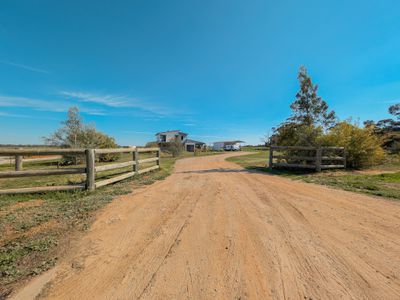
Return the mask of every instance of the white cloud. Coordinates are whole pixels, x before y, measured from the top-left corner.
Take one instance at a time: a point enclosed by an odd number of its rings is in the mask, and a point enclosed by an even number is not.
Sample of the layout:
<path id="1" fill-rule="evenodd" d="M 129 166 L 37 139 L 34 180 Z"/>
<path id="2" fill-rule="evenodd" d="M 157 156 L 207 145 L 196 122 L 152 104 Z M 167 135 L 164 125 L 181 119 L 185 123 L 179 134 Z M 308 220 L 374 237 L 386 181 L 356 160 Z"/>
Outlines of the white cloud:
<path id="1" fill-rule="evenodd" d="M 5 117 L 20 118 L 30 118 L 30 117 L 26 115 L 14 114 L 3 112 L 0 111 L 0 117 Z"/>
<path id="2" fill-rule="evenodd" d="M 132 106 L 133 103 L 128 102 L 136 99 L 128 99 L 124 96 L 106 95 L 97 95 L 89 93 L 81 92 L 77 92 L 61 91 L 60 94 L 69 98 L 77 99 L 78 100 L 84 102 L 90 102 L 104 105 L 112 107 L 128 107 Z"/>
<path id="3" fill-rule="evenodd" d="M 54 101 L 22 97 L 8 96 L 0 95 L 0 107 L 12 107 L 31 108 L 37 110 L 43 111 L 62 112 L 66 112 L 73 104 L 69 102 L 64 101 L 52 100 Z M 89 108 L 80 106 L 79 108 L 81 112 L 94 115 L 104 115 L 107 113 L 103 110 Z"/>
<path id="4" fill-rule="evenodd" d="M 396 99 L 398 100 L 389 100 L 377 102 L 380 103 L 387 104 L 391 104 L 400 103 L 400 99 Z"/>
<path id="5" fill-rule="evenodd" d="M 1 64 L 7 65 L 15 67 L 26 70 L 38 73 L 49 74 L 51 74 L 52 73 L 46 70 L 30 66 L 22 64 L 20 64 L 8 61 L 0 61 Z"/>
<path id="6" fill-rule="evenodd" d="M 96 94 L 85 92 L 61 91 L 60 94 L 68 98 L 74 99 L 82 102 L 86 102 L 98 104 L 114 108 L 134 108 L 149 112 L 161 116 L 170 116 L 175 115 L 181 113 L 176 110 L 173 110 L 138 98 L 130 97 L 123 95 L 101 94 Z"/>

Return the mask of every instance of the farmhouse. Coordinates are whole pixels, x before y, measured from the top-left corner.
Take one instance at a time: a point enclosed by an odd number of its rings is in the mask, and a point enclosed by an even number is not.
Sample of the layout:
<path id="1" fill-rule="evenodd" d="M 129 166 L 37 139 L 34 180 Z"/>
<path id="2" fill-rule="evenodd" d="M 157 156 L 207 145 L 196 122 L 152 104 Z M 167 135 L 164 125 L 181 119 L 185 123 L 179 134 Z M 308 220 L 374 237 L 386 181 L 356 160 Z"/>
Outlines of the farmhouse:
<path id="1" fill-rule="evenodd" d="M 206 144 L 202 142 L 193 140 L 187 138 L 188 134 L 183 132 L 179 130 L 169 130 L 171 131 L 160 132 L 156 134 L 157 142 L 160 147 L 163 148 L 169 144 L 167 143 L 175 142 L 173 141 L 178 140 L 183 146 L 185 150 L 189 152 L 194 152 L 196 148 L 201 150 L 205 148 Z"/>
<path id="2" fill-rule="evenodd" d="M 214 151 L 229 150 L 240 150 L 242 142 L 243 144 L 244 142 L 245 141 L 235 140 L 233 141 L 226 141 L 214 142 L 213 145 L 213 149 Z"/>

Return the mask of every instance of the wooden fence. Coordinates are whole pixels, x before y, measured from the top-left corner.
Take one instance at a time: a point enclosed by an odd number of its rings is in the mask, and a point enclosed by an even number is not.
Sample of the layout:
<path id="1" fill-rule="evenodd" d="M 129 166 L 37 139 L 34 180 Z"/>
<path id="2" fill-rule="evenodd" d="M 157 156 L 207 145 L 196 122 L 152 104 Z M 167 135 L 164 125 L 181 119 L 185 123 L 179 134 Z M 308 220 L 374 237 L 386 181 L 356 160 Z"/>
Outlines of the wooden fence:
<path id="1" fill-rule="evenodd" d="M 272 169 L 273 167 L 294 168 L 312 169 L 319 172 L 323 169 L 346 168 L 346 152 L 344 147 L 311 147 L 289 146 L 270 146 L 269 161 L 269 168 Z M 273 162 L 275 158 L 278 162 Z M 279 155 L 275 155 L 277 151 Z M 304 155 L 300 154 L 302 153 L 307 153 Z"/>
<path id="2" fill-rule="evenodd" d="M 56 186 L 49 186 L 9 189 L 0 190 L 0 194 L 15 194 L 54 191 L 59 191 L 83 189 L 92 190 L 119 181 L 123 180 L 138 174 L 142 174 L 160 168 L 160 148 L 146 148 L 130 147 L 128 148 L 92 149 L 0 149 L 0 156 L 15 156 L 15 171 L 4 171 L 0 172 L 0 178 L 8 178 L 38 176 L 77 174 L 86 175 L 86 182 L 81 184 Z M 51 155 L 58 156 L 62 155 L 75 156 L 85 156 L 85 167 L 54 169 L 32 170 L 23 170 L 23 157 L 30 156 L 49 156 Z M 118 153 L 132 153 L 132 160 L 124 162 L 111 163 L 102 165 L 96 165 L 96 155 L 105 154 L 115 154 Z M 132 166 L 132 171 L 106 179 L 96 181 L 96 173 L 99 172 L 129 167 Z M 140 159 L 140 153 L 154 153 L 155 157 Z M 156 162 L 156 165 L 142 169 L 140 168 L 141 164 L 147 163 Z"/>

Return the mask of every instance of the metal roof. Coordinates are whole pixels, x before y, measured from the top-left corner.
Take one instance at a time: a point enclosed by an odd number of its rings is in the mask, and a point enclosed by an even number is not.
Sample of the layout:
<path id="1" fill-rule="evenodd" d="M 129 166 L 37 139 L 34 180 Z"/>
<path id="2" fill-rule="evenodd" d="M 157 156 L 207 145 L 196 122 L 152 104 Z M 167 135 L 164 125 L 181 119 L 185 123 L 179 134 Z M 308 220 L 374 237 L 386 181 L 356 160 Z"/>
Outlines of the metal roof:
<path id="1" fill-rule="evenodd" d="M 154 135 L 165 134 L 172 133 L 176 133 L 184 135 L 188 135 L 188 134 L 183 132 L 179 130 L 167 130 L 169 131 L 159 132 Z"/>
<path id="2" fill-rule="evenodd" d="M 206 144 L 203 142 L 197 141 L 189 139 L 187 139 L 185 143 L 189 143 L 200 144 Z"/>

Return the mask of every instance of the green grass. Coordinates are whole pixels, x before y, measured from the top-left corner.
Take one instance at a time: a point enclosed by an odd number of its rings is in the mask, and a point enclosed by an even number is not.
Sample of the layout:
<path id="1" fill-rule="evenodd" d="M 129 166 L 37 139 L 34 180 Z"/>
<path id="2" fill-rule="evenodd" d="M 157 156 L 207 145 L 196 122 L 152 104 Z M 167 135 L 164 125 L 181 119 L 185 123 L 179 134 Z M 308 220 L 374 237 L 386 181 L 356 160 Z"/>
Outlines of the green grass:
<path id="1" fill-rule="evenodd" d="M 371 195 L 380 196 L 389 198 L 400 199 L 400 160 L 398 155 L 390 155 L 386 158 L 385 163 L 370 169 L 373 170 L 380 170 L 382 174 L 371 175 L 360 172 L 346 171 L 326 171 L 319 173 L 310 172 L 299 170 L 279 170 L 275 169 L 271 171 L 268 168 L 268 151 L 241 156 L 228 158 L 228 161 L 234 162 L 249 170 L 255 170 L 269 173 L 275 175 L 285 176 L 295 180 L 302 180 L 306 182 L 330 186 L 350 191 L 363 193 Z M 394 171 L 394 173 L 383 173 L 387 171 Z"/>
<path id="2" fill-rule="evenodd" d="M 265 146 L 243 146 L 242 149 L 242 151 L 252 152 L 267 151 L 268 151 L 268 148 Z"/>
<path id="3" fill-rule="evenodd" d="M 374 175 L 353 174 L 339 175 L 339 176 L 332 173 L 317 175 L 309 175 L 301 179 L 307 182 L 331 186 L 350 191 L 359 192 L 376 196 L 380 196 L 389 198 L 400 199 L 400 171 L 395 173 L 386 173 Z"/>
<path id="4" fill-rule="evenodd" d="M 70 236 L 77 232 L 87 230 L 94 218 L 95 213 L 98 209 L 103 207 L 117 196 L 131 192 L 132 188 L 136 188 L 166 178 L 172 171 L 177 158 L 163 157 L 161 161 L 161 169 L 134 177 L 133 180 L 127 180 L 98 189 L 93 192 L 84 191 L 62 192 L 53 192 L 37 194 L 5 195 L 0 195 L 0 300 L 9 294 L 18 281 L 43 272 L 52 267 L 57 261 Z M 79 175 L 69 175 L 65 176 L 53 176 L 0 179 L 0 189 L 25 186 L 64 184 L 83 181 L 83 177 Z M 44 163 L 24 164 L 24 169 L 34 169 L 49 168 L 48 164 Z M 128 171 L 130 168 L 103 172 L 98 176 L 101 178 L 105 178 L 117 173 Z M 1 170 L 11 169 L 11 166 L 0 166 Z M 130 157 L 122 157 L 121 161 L 130 159 Z M 142 169 L 148 166 L 143 164 Z"/>

